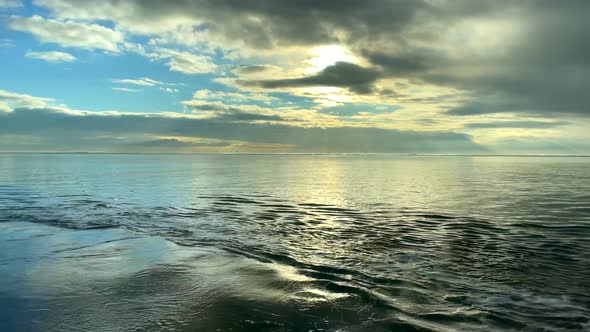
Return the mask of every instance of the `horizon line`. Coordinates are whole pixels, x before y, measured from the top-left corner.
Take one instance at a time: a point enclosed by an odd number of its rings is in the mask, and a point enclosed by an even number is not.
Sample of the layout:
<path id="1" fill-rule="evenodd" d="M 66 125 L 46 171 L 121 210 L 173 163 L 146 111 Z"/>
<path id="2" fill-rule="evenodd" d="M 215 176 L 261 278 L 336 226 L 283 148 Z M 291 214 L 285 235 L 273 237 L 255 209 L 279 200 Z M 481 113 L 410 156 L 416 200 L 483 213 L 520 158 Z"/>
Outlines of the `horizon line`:
<path id="1" fill-rule="evenodd" d="M 0 151 L 0 154 L 55 154 L 82 155 L 86 154 L 99 155 L 365 155 L 398 156 L 453 156 L 476 157 L 590 157 L 590 154 L 468 154 L 452 153 L 446 154 L 424 153 L 382 153 L 360 152 L 100 152 L 78 151 L 65 152 L 55 151 L 39 152 L 17 151 Z"/>

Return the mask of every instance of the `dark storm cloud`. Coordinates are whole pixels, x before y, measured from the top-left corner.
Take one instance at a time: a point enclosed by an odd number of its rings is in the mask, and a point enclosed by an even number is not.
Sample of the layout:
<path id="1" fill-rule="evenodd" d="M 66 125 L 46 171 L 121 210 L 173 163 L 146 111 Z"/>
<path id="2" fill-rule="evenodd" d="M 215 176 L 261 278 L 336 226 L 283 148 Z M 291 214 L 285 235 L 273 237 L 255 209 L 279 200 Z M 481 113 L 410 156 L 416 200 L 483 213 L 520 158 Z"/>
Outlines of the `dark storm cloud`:
<path id="1" fill-rule="evenodd" d="M 471 90 L 479 100 L 478 102 L 468 102 L 457 108 L 448 110 L 450 115 L 473 115 L 510 112 L 552 117 L 566 114 L 590 115 L 590 103 L 586 95 L 590 88 L 590 66 L 555 66 L 550 68 L 522 67 L 514 66 L 511 70 L 499 69 L 497 73 L 474 77 L 456 77 L 452 75 L 436 76 L 426 76 L 431 82 L 455 87 L 466 90 Z"/>
<path id="2" fill-rule="evenodd" d="M 469 135 L 450 132 L 419 132 L 388 129 L 346 127 L 330 128 L 309 128 L 272 124 L 234 123 L 218 121 L 211 119 L 202 119 L 156 114 L 152 115 L 140 114 L 105 114 L 90 112 L 81 114 L 49 109 L 17 109 L 12 112 L 0 113 L 0 132 L 4 136 L 0 146 L 19 146 L 20 140 L 39 138 L 41 142 L 46 142 L 45 150 L 55 150 L 56 146 L 68 146 L 72 149 L 83 149 L 89 146 L 98 147 L 105 151 L 113 146 L 113 137 L 133 135 L 168 136 L 178 136 L 268 144 L 295 145 L 294 151 L 311 152 L 362 152 L 385 153 L 469 153 L 486 151 L 486 149 L 472 141 Z M 105 140 L 108 144 L 101 144 L 101 140 Z M 120 140 L 115 146 L 121 145 Z"/>
<path id="3" fill-rule="evenodd" d="M 271 89 L 291 87 L 322 86 L 329 86 L 350 88 L 350 90 L 360 94 L 371 93 L 373 84 L 379 77 L 379 72 L 372 68 L 366 68 L 352 63 L 344 62 L 338 62 L 327 67 L 317 74 L 305 77 L 297 78 L 269 80 L 245 80 L 238 81 L 238 84 L 245 85 L 254 85 L 265 88 Z"/>
<path id="4" fill-rule="evenodd" d="M 428 63 L 424 56 L 419 54 L 388 54 L 380 52 L 363 51 L 363 54 L 370 62 L 383 68 L 385 72 L 390 75 L 394 75 L 407 74 L 415 72 L 425 72 L 428 68 Z"/>
<path id="5" fill-rule="evenodd" d="M 513 112 L 517 109 L 513 106 L 507 105 L 472 103 L 468 103 L 457 107 L 449 109 L 446 113 L 450 115 L 461 116 L 478 115 L 492 113 L 502 113 Z"/>
<path id="6" fill-rule="evenodd" d="M 590 38 L 586 35 L 590 29 L 590 22 L 587 18 L 590 8 L 590 1 L 531 1 L 509 3 L 507 8 L 521 9 L 517 17 L 518 21 L 512 33 L 516 35 L 512 41 L 482 57 L 466 58 L 455 61 L 443 60 L 437 68 L 421 75 L 423 80 L 436 84 L 455 87 L 473 92 L 479 103 L 469 102 L 459 108 L 449 111 L 454 115 L 468 115 L 507 112 L 535 114 L 539 116 L 590 115 L 590 103 L 586 95 L 590 88 Z M 505 38 L 510 39 L 513 35 L 507 34 Z M 452 70 L 444 70 L 444 66 L 448 66 Z"/>
<path id="7" fill-rule="evenodd" d="M 219 33 L 235 40 L 243 40 L 253 47 L 266 48 L 282 46 L 322 44 L 364 37 L 395 33 L 411 22 L 419 9 L 429 7 L 426 1 L 418 0 L 368 0 L 364 1 L 352 0 L 268 0 L 246 1 L 222 0 L 174 0 L 170 1 L 148 0 L 127 1 L 134 4 L 134 10 L 129 20 L 139 20 L 152 18 L 161 19 L 168 17 L 186 16 L 204 19 L 212 31 Z M 114 8 L 121 7 L 125 2 L 110 0 Z M 80 1 L 67 0 L 63 2 L 79 6 Z M 338 30 L 347 32 L 344 37 L 337 35 Z"/>

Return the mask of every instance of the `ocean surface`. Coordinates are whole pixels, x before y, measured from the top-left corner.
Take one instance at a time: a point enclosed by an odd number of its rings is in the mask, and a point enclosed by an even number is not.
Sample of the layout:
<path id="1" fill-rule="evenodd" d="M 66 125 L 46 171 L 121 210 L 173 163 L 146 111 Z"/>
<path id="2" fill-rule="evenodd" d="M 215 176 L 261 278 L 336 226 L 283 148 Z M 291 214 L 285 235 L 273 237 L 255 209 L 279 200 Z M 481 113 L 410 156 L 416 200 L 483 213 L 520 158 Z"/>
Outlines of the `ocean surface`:
<path id="1" fill-rule="evenodd" d="M 0 154 L 0 331 L 484 331 L 590 331 L 590 157 L 499 157 L 340 155 L 164 155 L 56 154 Z"/>

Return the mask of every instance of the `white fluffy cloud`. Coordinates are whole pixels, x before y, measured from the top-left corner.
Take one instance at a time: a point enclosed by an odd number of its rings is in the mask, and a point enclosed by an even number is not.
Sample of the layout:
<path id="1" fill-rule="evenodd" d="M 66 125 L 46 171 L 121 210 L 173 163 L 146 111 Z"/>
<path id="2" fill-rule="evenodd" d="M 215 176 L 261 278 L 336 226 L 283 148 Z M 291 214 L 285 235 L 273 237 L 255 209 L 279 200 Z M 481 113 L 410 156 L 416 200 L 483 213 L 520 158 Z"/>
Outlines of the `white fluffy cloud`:
<path id="1" fill-rule="evenodd" d="M 174 86 L 180 86 L 185 84 L 179 83 L 169 83 L 156 80 L 146 77 L 135 79 L 116 79 L 111 82 L 124 85 L 133 85 L 143 87 L 158 87 L 162 91 L 169 93 L 177 93 L 181 91 L 177 88 L 174 88 Z M 137 89 L 121 87 L 113 87 L 112 90 L 131 92 L 140 92 L 144 89 Z"/>
<path id="2" fill-rule="evenodd" d="M 158 88 L 162 91 L 169 93 L 177 93 L 181 90 L 175 88 L 163 87 Z"/>
<path id="3" fill-rule="evenodd" d="M 43 60 L 49 62 L 55 63 L 58 62 L 68 62 L 75 61 L 76 57 L 70 54 L 65 52 L 56 51 L 38 52 L 30 51 L 25 54 L 26 57 Z"/>
<path id="4" fill-rule="evenodd" d="M 116 91 L 131 92 L 141 92 L 144 90 L 142 89 L 136 89 L 120 87 L 114 87 L 111 89 Z"/>
<path id="5" fill-rule="evenodd" d="M 146 78 L 134 79 L 117 79 L 112 81 L 115 83 L 126 84 L 144 86 L 152 86 L 164 84 L 166 83 L 160 81 L 154 80 L 150 78 L 144 77 Z"/>
<path id="6" fill-rule="evenodd" d="M 0 90 L 0 108 L 6 110 L 4 111 L 9 111 L 15 108 L 24 107 L 45 107 L 54 103 L 56 101 L 51 98 L 46 98 L 33 96 L 26 94 L 22 94 L 6 91 L 4 90 Z"/>
<path id="7" fill-rule="evenodd" d="M 216 71 L 217 65 L 213 63 L 211 58 L 208 56 L 186 52 L 175 51 L 173 50 L 166 49 L 162 50 L 159 50 L 157 58 L 161 58 L 168 59 L 167 66 L 168 64 L 170 70 L 180 72 L 186 74 L 201 74 L 212 73 Z"/>
<path id="8" fill-rule="evenodd" d="M 189 1 L 171 2 L 158 1 L 150 3 L 149 1 L 118 1 L 102 0 L 98 1 L 92 0 L 34 0 L 33 3 L 37 6 L 43 7 L 50 11 L 51 15 L 61 19 L 73 19 L 83 21 L 108 20 L 117 22 L 119 27 L 124 30 L 139 34 L 155 34 L 172 30 L 177 27 L 183 25 L 190 25 L 197 24 L 203 21 L 194 17 L 193 10 L 197 10 L 201 7 L 198 3 Z M 155 11 L 155 15 L 151 15 L 151 18 L 146 20 L 144 6 L 153 7 Z M 162 9 L 161 5 L 172 8 L 172 10 Z M 186 10 L 185 6 L 192 8 L 191 10 Z"/>
<path id="9" fill-rule="evenodd" d="M 86 49 L 99 49 L 117 53 L 119 50 L 118 44 L 124 40 L 124 34 L 119 31 L 115 30 L 96 24 L 89 24 L 70 21 L 62 21 L 49 19 L 36 15 L 31 17 L 20 17 L 14 16 L 10 18 L 9 27 L 14 30 L 31 33 L 42 43 L 54 43 L 64 47 L 68 47 Z"/>

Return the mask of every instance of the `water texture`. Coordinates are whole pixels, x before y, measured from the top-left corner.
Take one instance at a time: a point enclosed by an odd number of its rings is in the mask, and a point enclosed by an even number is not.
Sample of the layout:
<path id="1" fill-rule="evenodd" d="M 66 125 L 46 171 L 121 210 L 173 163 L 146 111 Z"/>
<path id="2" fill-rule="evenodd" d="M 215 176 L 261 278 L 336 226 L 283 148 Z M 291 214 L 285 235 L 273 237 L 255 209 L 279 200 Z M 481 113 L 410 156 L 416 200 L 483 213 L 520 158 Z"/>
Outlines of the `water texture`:
<path id="1" fill-rule="evenodd" d="M 0 154 L 0 331 L 342 331 L 590 331 L 590 157 L 473 157 L 349 155 L 110 155 Z"/>

